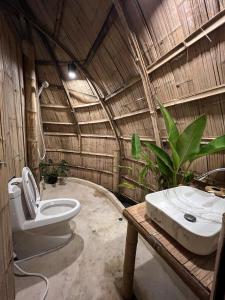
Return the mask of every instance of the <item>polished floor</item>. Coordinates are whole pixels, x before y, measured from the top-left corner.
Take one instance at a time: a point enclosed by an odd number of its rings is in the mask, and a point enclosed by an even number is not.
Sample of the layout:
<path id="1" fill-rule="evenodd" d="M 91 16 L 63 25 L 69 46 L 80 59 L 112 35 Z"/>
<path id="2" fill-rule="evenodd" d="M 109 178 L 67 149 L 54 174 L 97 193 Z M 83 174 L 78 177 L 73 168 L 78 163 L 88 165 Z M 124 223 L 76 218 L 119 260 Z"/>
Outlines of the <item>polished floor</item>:
<path id="1" fill-rule="evenodd" d="M 43 193 L 43 199 L 66 197 L 75 198 L 80 201 L 82 208 L 80 214 L 71 221 L 71 225 L 76 233 L 75 238 L 67 245 L 59 250 L 43 256 L 19 264 L 28 272 L 38 272 L 42 273 L 49 278 L 50 285 L 47 300 L 120 300 L 121 298 L 115 285 L 115 279 L 122 277 L 122 271 L 126 233 L 126 221 L 122 219 L 118 203 L 110 197 L 108 193 L 98 189 L 94 184 L 88 184 L 84 181 L 68 178 L 66 185 L 47 186 Z M 135 277 L 135 289 L 138 300 L 166 300 L 193 300 L 197 299 L 192 293 L 160 258 L 146 247 L 142 240 L 139 240 L 137 253 Z M 32 277 L 16 277 L 16 300 L 40 300 L 40 295 L 43 291 L 44 287 L 44 283 L 39 279 Z"/>

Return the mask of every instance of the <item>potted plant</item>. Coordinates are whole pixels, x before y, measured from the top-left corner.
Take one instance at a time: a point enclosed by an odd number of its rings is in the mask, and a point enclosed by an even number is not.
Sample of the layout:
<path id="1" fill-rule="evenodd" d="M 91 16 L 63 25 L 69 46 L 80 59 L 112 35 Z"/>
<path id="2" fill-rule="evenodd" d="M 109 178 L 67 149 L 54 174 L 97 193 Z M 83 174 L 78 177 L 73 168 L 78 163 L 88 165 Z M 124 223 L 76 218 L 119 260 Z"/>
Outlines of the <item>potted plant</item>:
<path id="1" fill-rule="evenodd" d="M 145 163 L 139 175 L 139 179 L 140 183 L 145 185 L 146 177 L 149 171 L 153 172 L 157 179 L 158 183 L 158 189 L 164 189 L 176 186 L 180 184 L 190 184 L 194 177 L 193 171 L 188 170 L 195 159 L 225 150 L 225 135 L 218 137 L 206 144 L 202 144 L 201 141 L 206 124 L 208 118 L 204 115 L 200 116 L 185 128 L 183 132 L 180 133 L 175 122 L 165 107 L 160 104 L 160 109 L 165 123 L 168 136 L 168 151 L 166 151 L 162 148 L 152 143 L 146 142 L 142 144 L 138 135 L 133 133 L 132 140 L 132 155 L 134 159 L 142 159 Z M 155 159 L 151 159 L 152 153 L 155 157 Z"/>
<path id="2" fill-rule="evenodd" d="M 68 172 L 70 168 L 68 162 L 64 160 L 61 160 L 57 165 L 57 171 L 59 178 L 58 176 L 59 182 L 59 184 L 65 184 L 65 177 L 67 177 Z"/>
<path id="3" fill-rule="evenodd" d="M 45 182 L 49 184 L 55 184 L 57 182 L 58 178 L 58 173 L 52 160 L 50 159 L 49 158 L 48 162 L 40 162 L 39 166 L 41 171 L 41 175 L 44 179 Z"/>

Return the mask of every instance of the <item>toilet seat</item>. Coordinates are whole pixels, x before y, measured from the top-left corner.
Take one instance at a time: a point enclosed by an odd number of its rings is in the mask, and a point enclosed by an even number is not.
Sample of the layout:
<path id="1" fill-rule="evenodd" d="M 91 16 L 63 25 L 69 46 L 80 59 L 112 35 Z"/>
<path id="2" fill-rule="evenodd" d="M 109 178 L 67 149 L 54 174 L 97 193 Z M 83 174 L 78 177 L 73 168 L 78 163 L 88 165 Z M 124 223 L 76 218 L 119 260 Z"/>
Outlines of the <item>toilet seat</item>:
<path id="1" fill-rule="evenodd" d="M 41 201 L 40 196 L 35 180 L 31 171 L 28 167 L 24 167 L 22 173 L 22 182 L 24 194 L 27 206 L 30 214 L 31 220 L 26 220 L 23 226 L 23 230 L 26 230 L 48 225 L 68 220 L 72 218 L 79 213 L 80 209 L 80 203 L 76 199 L 64 198 L 45 200 Z"/>
<path id="2" fill-rule="evenodd" d="M 24 167 L 22 171 L 22 179 L 23 189 L 27 206 L 30 214 L 31 219 L 35 219 L 35 218 L 37 214 L 37 202 L 40 201 L 40 195 L 33 175 L 31 171 L 28 167 Z"/>
<path id="3" fill-rule="evenodd" d="M 31 220 L 27 220 L 23 225 L 23 230 L 33 229 L 39 227 L 61 222 L 72 219 L 75 216 L 80 212 L 80 207 L 81 209 L 80 203 L 76 199 L 64 198 L 59 199 L 42 200 L 37 203 L 38 204 L 36 218 Z M 52 213 L 46 213 L 46 210 L 50 208 L 55 208 L 55 211 Z M 67 209 L 64 211 L 61 210 L 66 207 Z"/>

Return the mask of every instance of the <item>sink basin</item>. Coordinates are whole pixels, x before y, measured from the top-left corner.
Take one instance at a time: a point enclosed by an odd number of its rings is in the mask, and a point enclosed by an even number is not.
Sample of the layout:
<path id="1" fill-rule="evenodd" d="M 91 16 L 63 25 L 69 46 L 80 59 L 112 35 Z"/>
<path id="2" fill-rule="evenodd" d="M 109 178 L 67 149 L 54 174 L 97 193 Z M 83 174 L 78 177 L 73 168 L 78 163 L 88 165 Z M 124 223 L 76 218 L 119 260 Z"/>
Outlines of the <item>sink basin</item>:
<path id="1" fill-rule="evenodd" d="M 148 216 L 171 236 L 179 242 L 184 247 L 195 254 L 206 255 L 213 253 L 217 248 L 218 239 L 222 224 L 222 216 L 225 211 L 225 200 L 216 196 L 192 187 L 184 186 L 180 186 L 173 188 L 149 194 L 145 196 L 146 204 L 146 212 Z"/>

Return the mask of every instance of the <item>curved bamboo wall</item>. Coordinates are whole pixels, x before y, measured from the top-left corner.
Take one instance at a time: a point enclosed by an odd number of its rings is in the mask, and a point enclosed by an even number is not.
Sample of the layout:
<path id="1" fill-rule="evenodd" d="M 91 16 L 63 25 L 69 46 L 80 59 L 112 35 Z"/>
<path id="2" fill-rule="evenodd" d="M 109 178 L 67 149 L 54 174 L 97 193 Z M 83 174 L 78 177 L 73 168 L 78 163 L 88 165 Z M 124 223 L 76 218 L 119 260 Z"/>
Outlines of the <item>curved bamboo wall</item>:
<path id="1" fill-rule="evenodd" d="M 11 230 L 9 206 L 8 187 L 8 180 L 14 176 L 20 177 L 22 169 L 25 163 L 24 128 L 24 98 L 23 93 L 24 89 L 23 78 L 22 59 L 20 43 L 15 37 L 11 30 L 12 24 L 7 22 L 5 17 L 0 11 L 0 100 L 0 296 L 1 300 L 14 300 L 14 282 L 12 258 L 12 251 Z"/>
<path id="2" fill-rule="evenodd" d="M 202 113 L 208 114 L 208 121 L 203 142 L 209 141 L 216 136 L 224 133 L 224 99 L 225 85 L 224 52 L 225 1 L 209 0 L 202 1 L 186 0 L 143 0 L 71 1 L 44 1 L 32 0 L 22 14 L 32 25 L 33 42 L 36 49 L 36 68 L 39 82 L 46 80 L 50 82 L 50 88 L 43 93 L 41 98 L 43 122 L 49 157 L 55 160 L 66 159 L 71 165 L 71 175 L 89 179 L 113 190 L 117 181 L 116 162 L 134 168 L 130 174 L 126 169 L 120 169 L 120 181 L 124 178 L 135 183 L 138 178 L 138 171 L 144 163 L 133 161 L 130 152 L 130 140 L 132 133 L 136 132 L 145 140 L 155 142 L 166 146 L 167 138 L 164 126 L 155 100 L 159 99 L 171 111 L 180 129 L 184 128 L 188 123 Z M 197 160 L 192 168 L 197 174 L 224 165 L 224 153 Z M 67 75 L 67 63 L 75 60 L 79 68 L 77 80 L 69 81 Z M 137 186 L 137 190 L 120 189 L 120 192 L 138 201 L 144 198 L 141 186 Z M 149 174 L 149 189 L 154 191 L 155 185 L 154 178 Z M 113 158 L 119 149 L 120 157 Z"/>

